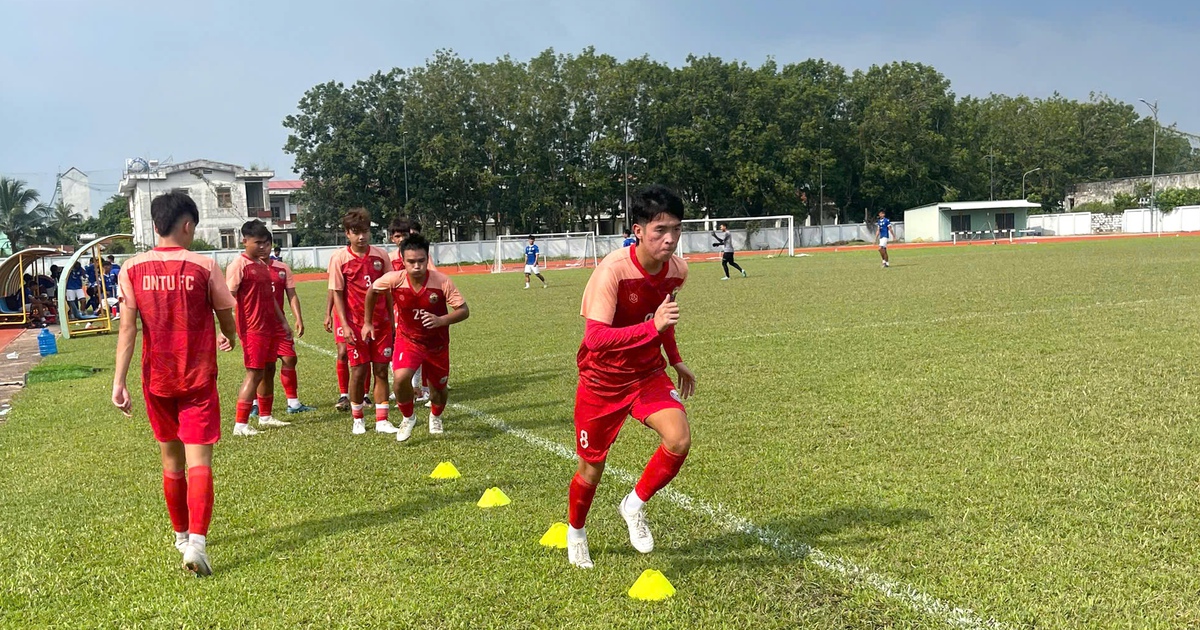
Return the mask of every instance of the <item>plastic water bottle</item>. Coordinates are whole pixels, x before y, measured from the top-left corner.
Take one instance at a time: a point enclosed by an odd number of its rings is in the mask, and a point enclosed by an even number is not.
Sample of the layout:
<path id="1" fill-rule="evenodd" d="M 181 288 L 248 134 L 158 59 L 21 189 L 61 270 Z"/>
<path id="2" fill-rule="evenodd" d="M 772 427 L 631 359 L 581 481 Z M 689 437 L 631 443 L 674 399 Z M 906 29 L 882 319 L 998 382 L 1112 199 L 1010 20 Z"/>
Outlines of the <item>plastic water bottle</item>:
<path id="1" fill-rule="evenodd" d="M 57 347 L 56 336 L 47 328 L 43 328 L 37 337 L 40 356 L 45 356 L 57 354 Z"/>

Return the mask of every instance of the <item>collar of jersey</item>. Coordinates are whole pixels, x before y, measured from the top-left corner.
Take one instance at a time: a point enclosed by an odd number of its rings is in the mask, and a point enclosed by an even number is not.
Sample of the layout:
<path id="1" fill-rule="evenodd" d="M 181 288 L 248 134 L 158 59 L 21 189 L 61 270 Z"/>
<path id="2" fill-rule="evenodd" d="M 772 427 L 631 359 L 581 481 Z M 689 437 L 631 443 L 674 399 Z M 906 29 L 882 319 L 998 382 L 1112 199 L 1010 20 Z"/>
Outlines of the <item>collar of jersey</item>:
<path id="1" fill-rule="evenodd" d="M 179 251 L 184 250 L 184 248 L 175 246 L 174 247 L 170 246 L 156 246 L 153 251 Z"/>
<path id="2" fill-rule="evenodd" d="M 670 262 L 670 259 L 664 263 L 661 270 L 656 274 L 651 274 L 644 269 L 639 260 L 636 254 L 636 246 L 630 246 L 630 256 L 634 265 L 644 277 L 656 280 L 662 279 L 667 273 Z"/>

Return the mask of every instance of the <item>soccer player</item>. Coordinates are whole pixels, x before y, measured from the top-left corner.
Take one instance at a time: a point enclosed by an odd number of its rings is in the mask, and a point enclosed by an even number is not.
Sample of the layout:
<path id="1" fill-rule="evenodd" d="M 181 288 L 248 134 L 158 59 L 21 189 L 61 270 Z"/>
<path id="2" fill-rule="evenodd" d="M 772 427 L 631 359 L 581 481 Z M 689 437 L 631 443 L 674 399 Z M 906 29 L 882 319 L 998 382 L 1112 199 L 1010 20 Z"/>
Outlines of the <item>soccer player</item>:
<path id="1" fill-rule="evenodd" d="M 396 247 L 389 255 L 393 271 L 401 271 L 405 269 L 401 253 L 400 246 L 403 240 L 412 234 L 420 234 L 421 228 L 419 222 L 399 217 L 395 217 L 389 226 L 389 238 Z M 419 403 L 424 402 L 430 407 L 430 389 L 423 384 L 422 370 L 419 366 L 411 379 L 412 387 L 415 393 L 415 402 Z M 436 271 L 437 269 L 430 254 L 425 268 L 429 271 Z M 393 389 L 392 398 L 395 394 Z"/>
<path id="2" fill-rule="evenodd" d="M 636 245 L 637 239 L 632 236 L 629 228 L 624 228 L 623 232 L 624 238 L 622 245 L 623 248 L 630 247 L 628 246 Z"/>
<path id="3" fill-rule="evenodd" d="M 722 231 L 720 236 L 714 231 L 711 236 L 718 242 L 715 244 L 723 247 L 722 265 L 724 272 L 724 276 L 721 280 L 729 280 L 729 266 L 732 266 L 740 272 L 743 277 L 747 276 L 746 271 L 741 268 L 734 260 L 734 251 L 733 238 L 725 224 L 721 224 L 718 228 Z"/>
<path id="4" fill-rule="evenodd" d="M 890 266 L 887 248 L 891 232 L 890 221 L 885 215 L 884 211 L 878 212 L 878 218 L 876 226 L 876 238 L 880 255 L 882 260 L 882 267 L 887 268 Z"/>
<path id="5" fill-rule="evenodd" d="M 431 415 L 429 421 L 429 433 L 435 435 L 443 433 L 442 414 L 446 405 L 449 370 L 449 326 L 469 318 L 469 309 L 453 282 L 444 274 L 427 268 L 429 242 L 419 234 L 412 234 L 403 240 L 399 248 L 405 270 L 390 272 L 376 281 L 366 297 L 366 310 L 381 302 L 380 294 L 388 296 L 395 309 L 396 323 L 395 347 L 392 356 L 393 382 L 398 406 L 404 416 L 396 436 L 399 442 L 409 438 L 415 425 L 413 388 L 410 380 L 419 368 L 423 372 L 425 384 L 430 388 Z M 380 332 L 368 321 L 361 332 L 364 339 L 373 338 Z"/>
<path id="6" fill-rule="evenodd" d="M 87 296 L 85 289 L 85 279 L 86 275 L 82 267 L 76 262 L 68 272 L 66 284 L 66 298 L 71 319 L 76 320 L 83 319 L 82 308 L 83 301 Z"/>
<path id="7" fill-rule="evenodd" d="M 349 357 L 345 334 L 345 329 L 338 317 L 334 304 L 334 291 L 330 290 L 327 293 L 327 300 L 326 317 L 324 321 L 324 327 L 326 331 L 334 334 L 336 350 L 335 365 L 339 390 L 339 396 L 334 406 L 337 411 L 350 411 L 351 407 L 348 391 L 350 378 Z"/>
<path id="8" fill-rule="evenodd" d="M 205 548 L 213 505 L 212 451 L 221 434 L 216 355 L 217 347 L 230 352 L 235 344 L 234 300 L 215 261 L 188 251 L 200 216 L 194 201 L 183 193 L 168 193 L 152 200 L 151 217 L 159 239 L 157 248 L 129 259 L 119 274 L 124 316 L 119 329 L 111 402 L 127 416 L 131 416 L 132 402 L 126 381 L 138 334 L 139 319 L 143 335 L 141 383 L 148 419 L 160 447 L 164 493 L 178 551 L 182 553 L 184 567 L 200 576 L 213 572 Z M 219 344 L 213 321 L 214 311 L 222 332 Z"/>
<path id="9" fill-rule="evenodd" d="M 387 386 L 388 371 L 393 349 L 392 323 L 390 319 L 391 299 L 390 294 L 386 301 L 377 301 L 369 311 L 365 309 L 367 296 L 374 282 L 386 273 L 390 265 L 387 253 L 375 246 L 370 245 L 370 217 L 365 209 L 355 208 L 347 212 L 342 222 L 349 245 L 345 249 L 335 252 L 329 264 L 329 288 L 333 293 L 338 320 L 343 323 L 350 370 L 349 396 L 353 419 L 352 434 L 365 434 L 363 402 L 366 387 L 374 375 L 375 431 L 383 433 L 395 433 L 397 429 L 388 419 L 389 410 Z M 377 332 L 370 340 L 360 336 L 366 321 L 370 321 Z"/>
<path id="10" fill-rule="evenodd" d="M 525 256 L 525 265 L 524 269 L 525 281 L 525 289 L 529 289 L 530 276 L 535 274 L 542 283 L 544 289 L 547 288 L 546 280 L 539 271 L 538 262 L 538 257 L 540 253 L 540 249 L 535 243 L 535 237 L 530 235 L 528 239 L 528 243 L 524 250 Z"/>
<path id="11" fill-rule="evenodd" d="M 675 296 L 687 277 L 687 263 L 673 254 L 681 235 L 683 201 L 665 186 L 651 186 L 637 195 L 631 205 L 638 245 L 609 253 L 593 273 L 584 291 L 581 314 L 586 320 L 585 334 L 577 356 L 579 371 L 574 417 L 579 464 L 568 490 L 568 560 L 579 568 L 593 568 L 584 525 L 610 448 L 629 414 L 658 433 L 662 440 L 632 492 L 623 498 L 617 509 L 626 522 L 633 547 L 643 554 L 653 550 L 654 542 L 645 515 L 644 504 L 675 477 L 691 449 L 690 425 L 682 402 L 695 392 L 696 378 L 679 356 L 674 327 L 680 316 Z M 678 389 L 664 370 L 669 363 L 678 374 Z"/>
<path id="12" fill-rule="evenodd" d="M 278 244 L 273 247 L 273 252 L 270 256 L 268 262 L 276 261 L 281 262 L 283 261 L 281 254 L 281 248 Z"/>
<path id="13" fill-rule="evenodd" d="M 226 279 L 229 292 L 236 297 L 238 333 L 242 340 L 244 364 L 246 374 L 238 393 L 234 430 L 234 436 L 252 436 L 259 433 L 247 423 L 263 380 L 274 381 L 279 339 L 284 336 L 291 338 L 292 331 L 279 303 L 275 300 L 271 269 L 265 261 L 270 251 L 271 235 L 265 224 L 256 219 L 244 223 L 241 229 L 245 251 L 230 263 L 226 270 Z M 272 400 L 264 397 L 259 400 L 258 428 L 281 427 L 291 424 L 272 417 Z"/>
<path id="14" fill-rule="evenodd" d="M 286 298 L 295 319 L 294 338 L 301 338 L 304 334 L 304 326 L 300 302 L 296 290 L 296 283 L 291 268 L 280 259 L 273 256 L 264 261 L 269 265 L 273 287 L 273 295 L 281 311 Z M 277 354 L 281 362 L 280 379 L 287 401 L 286 413 L 291 414 L 309 412 L 315 409 L 300 402 L 298 395 L 297 355 L 293 336 L 285 335 L 277 339 Z M 272 380 L 264 380 L 258 389 L 259 408 L 262 413 L 264 398 L 267 404 L 265 415 L 270 415 L 270 405 L 273 401 L 274 384 Z"/>

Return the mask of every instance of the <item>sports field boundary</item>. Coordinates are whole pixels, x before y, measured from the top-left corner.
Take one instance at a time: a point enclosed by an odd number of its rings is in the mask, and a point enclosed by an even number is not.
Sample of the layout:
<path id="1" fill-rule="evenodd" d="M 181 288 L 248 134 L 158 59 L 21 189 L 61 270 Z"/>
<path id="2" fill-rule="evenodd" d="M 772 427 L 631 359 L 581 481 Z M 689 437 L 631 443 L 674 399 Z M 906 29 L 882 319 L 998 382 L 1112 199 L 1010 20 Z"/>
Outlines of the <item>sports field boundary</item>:
<path id="1" fill-rule="evenodd" d="M 733 513 L 719 503 L 709 503 L 668 487 L 657 495 L 683 510 L 705 516 L 724 530 L 748 536 L 780 553 L 802 560 L 810 561 L 816 566 L 867 588 L 916 612 L 938 619 L 952 627 L 970 630 L 1004 629 L 1010 627 L 996 620 L 982 618 L 969 609 L 958 607 L 922 592 L 912 586 L 895 580 L 844 558 L 824 552 L 807 544 L 790 540 L 779 534 Z M 449 403 L 449 407 L 469 415 L 508 435 L 561 459 L 573 462 L 578 458 L 572 449 L 558 442 L 510 425 L 501 418 L 475 408 L 457 403 Z M 636 483 L 638 477 L 630 472 L 615 466 L 606 466 L 604 473 L 628 485 Z M 296 344 L 334 359 L 337 355 L 333 350 L 297 339 Z"/>

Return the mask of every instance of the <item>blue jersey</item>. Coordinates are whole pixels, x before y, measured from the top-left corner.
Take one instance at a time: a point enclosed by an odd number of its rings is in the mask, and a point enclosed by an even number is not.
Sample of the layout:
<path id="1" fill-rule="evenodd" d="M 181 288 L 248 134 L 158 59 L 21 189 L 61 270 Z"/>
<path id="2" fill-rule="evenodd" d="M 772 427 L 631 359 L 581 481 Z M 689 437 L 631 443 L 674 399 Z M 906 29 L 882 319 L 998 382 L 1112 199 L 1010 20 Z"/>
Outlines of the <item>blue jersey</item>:
<path id="1" fill-rule="evenodd" d="M 68 272 L 68 276 L 66 286 L 67 290 L 81 290 L 83 287 L 84 275 L 85 275 L 82 269 L 75 267 Z"/>
<path id="2" fill-rule="evenodd" d="M 525 248 L 526 265 L 536 265 L 538 256 L 540 252 L 539 247 L 535 244 L 533 245 L 527 245 Z"/>
<path id="3" fill-rule="evenodd" d="M 880 218 L 877 222 L 879 233 L 879 238 L 890 238 L 890 220 L 886 218 Z"/>
<path id="4" fill-rule="evenodd" d="M 84 269 L 90 285 L 95 285 L 97 282 L 96 268 L 95 268 L 94 264 L 89 263 Z"/>
<path id="5" fill-rule="evenodd" d="M 637 239 L 631 236 L 626 238 L 625 238 L 623 242 L 622 247 L 628 247 L 637 243 Z"/>

